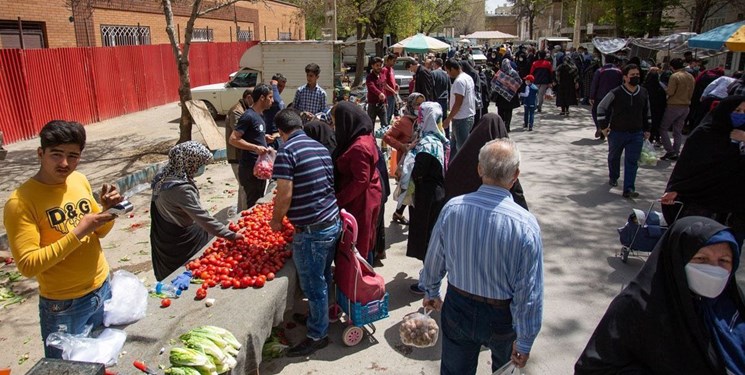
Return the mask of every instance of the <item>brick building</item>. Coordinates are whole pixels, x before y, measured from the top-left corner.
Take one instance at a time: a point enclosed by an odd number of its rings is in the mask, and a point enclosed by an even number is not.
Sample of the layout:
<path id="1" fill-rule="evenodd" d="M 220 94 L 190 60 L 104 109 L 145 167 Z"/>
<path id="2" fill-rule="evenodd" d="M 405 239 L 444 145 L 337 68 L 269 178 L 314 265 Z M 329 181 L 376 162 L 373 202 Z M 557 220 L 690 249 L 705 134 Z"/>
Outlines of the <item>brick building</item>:
<path id="1" fill-rule="evenodd" d="M 159 0 L 0 0 L 0 48 L 20 48 L 21 29 L 25 48 L 43 48 L 156 44 L 169 43 L 164 15 Z M 215 12 L 210 13 L 196 20 L 193 38 L 193 42 L 223 42 L 257 40 L 305 39 L 305 23 L 299 8 L 289 3 L 268 0 L 264 2 L 241 1 Z M 190 4 L 173 4 L 174 18 L 179 37 L 183 39 L 183 31 L 191 11 Z M 203 8 L 210 5 L 206 1 Z"/>

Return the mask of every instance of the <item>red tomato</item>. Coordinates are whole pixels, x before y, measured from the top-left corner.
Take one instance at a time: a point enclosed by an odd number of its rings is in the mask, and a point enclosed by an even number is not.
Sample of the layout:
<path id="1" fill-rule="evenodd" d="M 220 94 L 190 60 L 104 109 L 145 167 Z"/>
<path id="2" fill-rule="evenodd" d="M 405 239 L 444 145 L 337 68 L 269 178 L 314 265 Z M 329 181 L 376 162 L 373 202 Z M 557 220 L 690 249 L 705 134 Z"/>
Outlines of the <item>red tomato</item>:
<path id="1" fill-rule="evenodd" d="M 231 288 L 233 285 L 232 281 L 226 279 L 221 282 L 221 287 L 224 289 Z"/>
<path id="2" fill-rule="evenodd" d="M 161 300 L 161 306 L 162 308 L 166 308 L 170 306 L 171 304 L 171 300 L 169 298 L 165 298 Z"/>
<path id="3" fill-rule="evenodd" d="M 238 279 L 233 279 L 232 282 L 232 287 L 236 289 L 241 288 L 241 281 Z"/>
<path id="4" fill-rule="evenodd" d="M 207 295 L 207 290 L 202 288 L 198 288 L 200 289 L 197 289 L 195 298 L 196 300 L 200 300 L 204 299 Z"/>
<path id="5" fill-rule="evenodd" d="M 266 276 L 266 280 L 269 281 L 273 280 L 275 278 L 275 274 L 273 272 L 269 272 Z"/>
<path id="6" fill-rule="evenodd" d="M 257 278 L 254 283 L 254 287 L 258 288 L 262 288 L 265 284 L 266 279 L 265 279 L 261 277 L 259 278 Z"/>

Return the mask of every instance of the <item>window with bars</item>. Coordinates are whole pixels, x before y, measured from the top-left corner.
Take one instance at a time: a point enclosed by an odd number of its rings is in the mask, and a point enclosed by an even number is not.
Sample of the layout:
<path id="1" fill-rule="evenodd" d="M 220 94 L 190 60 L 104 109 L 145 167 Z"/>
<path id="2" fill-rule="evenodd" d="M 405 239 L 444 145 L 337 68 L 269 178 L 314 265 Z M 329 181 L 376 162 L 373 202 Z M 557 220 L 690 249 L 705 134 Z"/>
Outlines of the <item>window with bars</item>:
<path id="1" fill-rule="evenodd" d="M 101 25 L 102 46 L 143 45 L 147 45 L 151 44 L 150 28 L 146 26 L 110 25 Z"/>
<path id="2" fill-rule="evenodd" d="M 192 41 L 201 42 L 211 42 L 213 39 L 213 29 L 205 28 L 194 28 L 193 31 L 192 37 Z"/>
<path id="3" fill-rule="evenodd" d="M 249 30 L 239 30 L 237 34 L 237 40 L 240 41 L 251 41 L 253 40 L 253 36 L 251 31 Z"/>
<path id="4" fill-rule="evenodd" d="M 291 32 L 279 32 L 278 39 L 281 40 L 291 40 L 292 37 Z"/>

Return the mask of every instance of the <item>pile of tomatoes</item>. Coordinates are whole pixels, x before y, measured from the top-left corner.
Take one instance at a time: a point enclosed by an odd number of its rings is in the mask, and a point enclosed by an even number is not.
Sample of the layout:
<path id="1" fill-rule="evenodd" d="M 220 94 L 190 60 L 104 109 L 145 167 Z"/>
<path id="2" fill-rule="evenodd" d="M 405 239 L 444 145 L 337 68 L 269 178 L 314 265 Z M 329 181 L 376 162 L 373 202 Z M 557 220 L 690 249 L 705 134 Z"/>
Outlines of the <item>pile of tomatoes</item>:
<path id="1" fill-rule="evenodd" d="M 193 276 L 203 280 L 201 287 L 196 291 L 196 299 L 200 300 L 206 297 L 208 288 L 219 286 L 224 289 L 231 288 L 235 289 L 252 287 L 259 288 L 263 287 L 266 282 L 274 279 L 275 275 L 284 265 L 286 261 L 292 254 L 288 247 L 292 240 L 294 233 L 294 228 L 287 218 L 283 219 L 281 231 L 273 231 L 268 224 L 272 218 L 274 203 L 256 205 L 252 210 L 243 211 L 238 222 L 229 224 L 229 229 L 240 233 L 244 236 L 244 240 L 232 241 L 219 238 L 214 241 L 199 258 L 187 263 L 186 268 L 192 271 Z"/>

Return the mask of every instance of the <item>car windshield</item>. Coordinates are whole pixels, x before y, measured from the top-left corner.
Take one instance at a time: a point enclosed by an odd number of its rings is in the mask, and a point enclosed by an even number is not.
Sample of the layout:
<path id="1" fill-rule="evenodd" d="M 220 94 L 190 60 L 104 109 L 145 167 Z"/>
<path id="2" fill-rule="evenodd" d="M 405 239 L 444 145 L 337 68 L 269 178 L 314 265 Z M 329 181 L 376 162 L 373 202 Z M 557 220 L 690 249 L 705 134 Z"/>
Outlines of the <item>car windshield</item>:
<path id="1" fill-rule="evenodd" d="M 472 48 L 472 54 L 483 54 L 483 53 L 480 48 Z"/>
<path id="2" fill-rule="evenodd" d="M 258 74 L 254 72 L 238 72 L 235 76 L 230 82 L 230 87 L 255 87 L 257 82 L 257 78 Z"/>
<path id="3" fill-rule="evenodd" d="M 403 60 L 397 60 L 395 64 L 394 65 L 394 71 L 397 71 L 406 70 L 406 69 L 405 65 L 407 61 L 411 61 L 410 60 L 406 60 L 402 59 Z"/>

